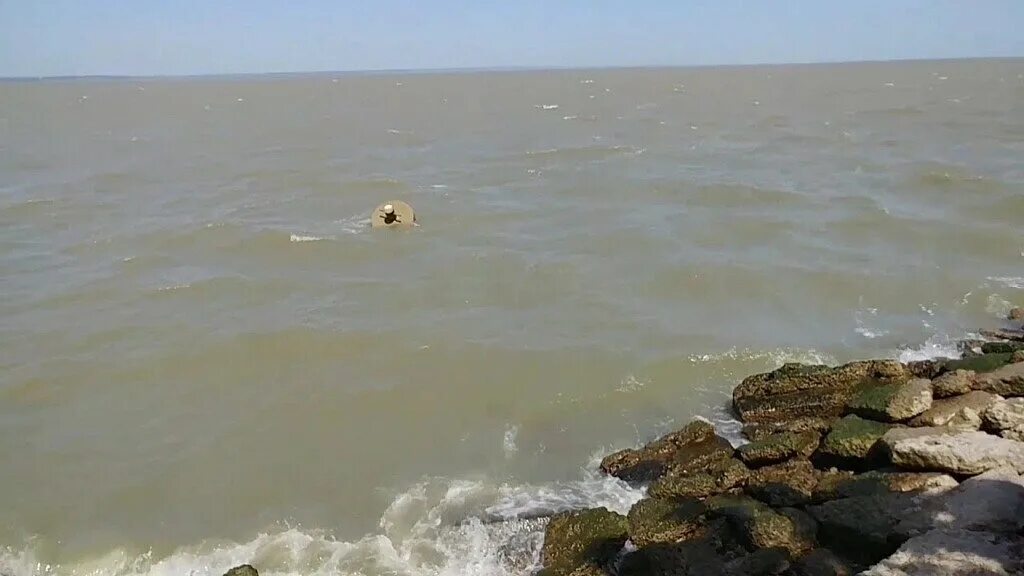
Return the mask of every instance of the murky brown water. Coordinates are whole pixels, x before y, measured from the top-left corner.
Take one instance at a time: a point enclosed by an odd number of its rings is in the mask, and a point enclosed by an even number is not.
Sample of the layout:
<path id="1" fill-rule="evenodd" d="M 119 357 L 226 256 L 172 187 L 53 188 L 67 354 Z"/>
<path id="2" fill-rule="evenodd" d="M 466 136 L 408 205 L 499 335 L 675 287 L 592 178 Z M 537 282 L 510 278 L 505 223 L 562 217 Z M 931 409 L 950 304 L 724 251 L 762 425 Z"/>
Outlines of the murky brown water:
<path id="1" fill-rule="evenodd" d="M 593 475 L 593 458 L 704 414 L 727 425 L 726 399 L 739 378 L 783 362 L 948 353 L 950 341 L 1024 301 L 1024 60 L 741 68 L 271 77 L 0 83 L 0 532 L 0 573 L 18 575 L 48 573 L 218 575 L 233 562 L 256 561 L 264 573 L 381 574 L 509 574 L 529 570 L 540 522 L 521 520 L 554 508 L 590 504 L 626 507 L 639 493 Z M 375 205 L 393 197 L 413 203 L 422 225 L 415 230 L 371 232 L 366 217 Z"/>

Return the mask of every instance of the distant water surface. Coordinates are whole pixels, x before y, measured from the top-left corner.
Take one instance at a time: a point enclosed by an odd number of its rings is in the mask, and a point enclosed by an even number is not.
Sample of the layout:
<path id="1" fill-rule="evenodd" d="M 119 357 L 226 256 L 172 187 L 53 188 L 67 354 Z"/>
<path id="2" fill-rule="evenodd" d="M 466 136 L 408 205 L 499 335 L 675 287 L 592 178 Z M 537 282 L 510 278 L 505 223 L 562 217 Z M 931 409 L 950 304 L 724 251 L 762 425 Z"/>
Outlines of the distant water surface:
<path id="1" fill-rule="evenodd" d="M 814 66 L 0 82 L 0 523 L 0 574 L 219 575 L 230 565 L 253 561 L 265 574 L 525 574 L 534 564 L 546 511 L 598 504 L 625 511 L 642 493 L 594 474 L 596 459 L 704 415 L 734 434 L 726 407 L 731 389 L 744 376 L 791 361 L 832 362 L 871 356 L 918 358 L 952 353 L 952 342 L 1024 301 L 1024 60 L 981 60 Z M 367 218 L 374 205 L 396 197 L 416 206 L 420 228 L 371 233 Z"/>

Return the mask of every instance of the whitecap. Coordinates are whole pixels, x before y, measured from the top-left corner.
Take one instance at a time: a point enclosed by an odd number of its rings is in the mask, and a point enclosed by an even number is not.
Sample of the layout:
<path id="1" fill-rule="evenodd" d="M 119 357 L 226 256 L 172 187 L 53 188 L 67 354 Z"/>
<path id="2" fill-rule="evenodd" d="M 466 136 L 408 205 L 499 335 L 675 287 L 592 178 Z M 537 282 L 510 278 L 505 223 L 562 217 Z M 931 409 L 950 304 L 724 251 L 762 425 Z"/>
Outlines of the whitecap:
<path id="1" fill-rule="evenodd" d="M 308 242 L 313 242 L 318 241 L 327 240 L 328 238 L 316 236 L 290 234 L 290 241 L 295 243 Z"/>
<path id="2" fill-rule="evenodd" d="M 1017 289 L 1024 289 L 1024 277 L 988 277 L 987 280 L 993 282 L 1004 285 L 1004 286 Z M 1024 255 L 1023 251 L 1021 255 Z"/>
<path id="3" fill-rule="evenodd" d="M 503 437 L 503 441 L 502 445 L 504 454 L 507 460 L 511 458 L 518 452 L 518 447 L 516 441 L 519 431 L 519 425 L 508 425 L 505 430 Z"/>

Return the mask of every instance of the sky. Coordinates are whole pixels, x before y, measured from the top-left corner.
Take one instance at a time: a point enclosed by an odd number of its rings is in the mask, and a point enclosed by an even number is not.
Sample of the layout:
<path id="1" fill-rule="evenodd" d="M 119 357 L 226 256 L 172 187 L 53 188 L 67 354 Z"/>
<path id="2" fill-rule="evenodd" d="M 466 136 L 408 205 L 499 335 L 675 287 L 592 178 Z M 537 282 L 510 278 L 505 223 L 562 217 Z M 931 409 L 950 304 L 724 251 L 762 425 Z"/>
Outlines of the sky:
<path id="1" fill-rule="evenodd" d="M 582 67 L 743 64 L 1002 56 L 1024 56 L 1024 0 L 339 0 L 0 0 L 0 76 L 111 75 L 175 75 L 318 71 L 531 67 Z"/>

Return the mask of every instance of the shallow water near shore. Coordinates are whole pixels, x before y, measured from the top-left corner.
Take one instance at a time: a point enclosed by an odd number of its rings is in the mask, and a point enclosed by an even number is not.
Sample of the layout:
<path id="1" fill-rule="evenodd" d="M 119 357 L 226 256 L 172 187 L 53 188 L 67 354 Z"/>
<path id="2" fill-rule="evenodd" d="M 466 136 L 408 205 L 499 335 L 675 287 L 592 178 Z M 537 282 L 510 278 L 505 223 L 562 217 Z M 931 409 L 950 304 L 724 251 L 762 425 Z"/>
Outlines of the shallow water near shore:
<path id="1" fill-rule="evenodd" d="M 263 574 L 525 574 L 535 565 L 545 513 L 598 504 L 625 511 L 642 493 L 594 473 L 601 454 L 655 437 L 701 415 L 736 434 L 727 408 L 732 387 L 744 377 L 792 361 L 831 363 L 870 357 L 921 358 L 955 354 L 954 342 L 1024 301 L 1024 60 L 802 66 L 6 82 L 0 83 L 0 494 L 0 574 L 220 574 L 235 563 L 254 562 Z M 367 216 L 375 205 L 397 197 L 416 206 L 420 228 L 370 232 Z"/>

